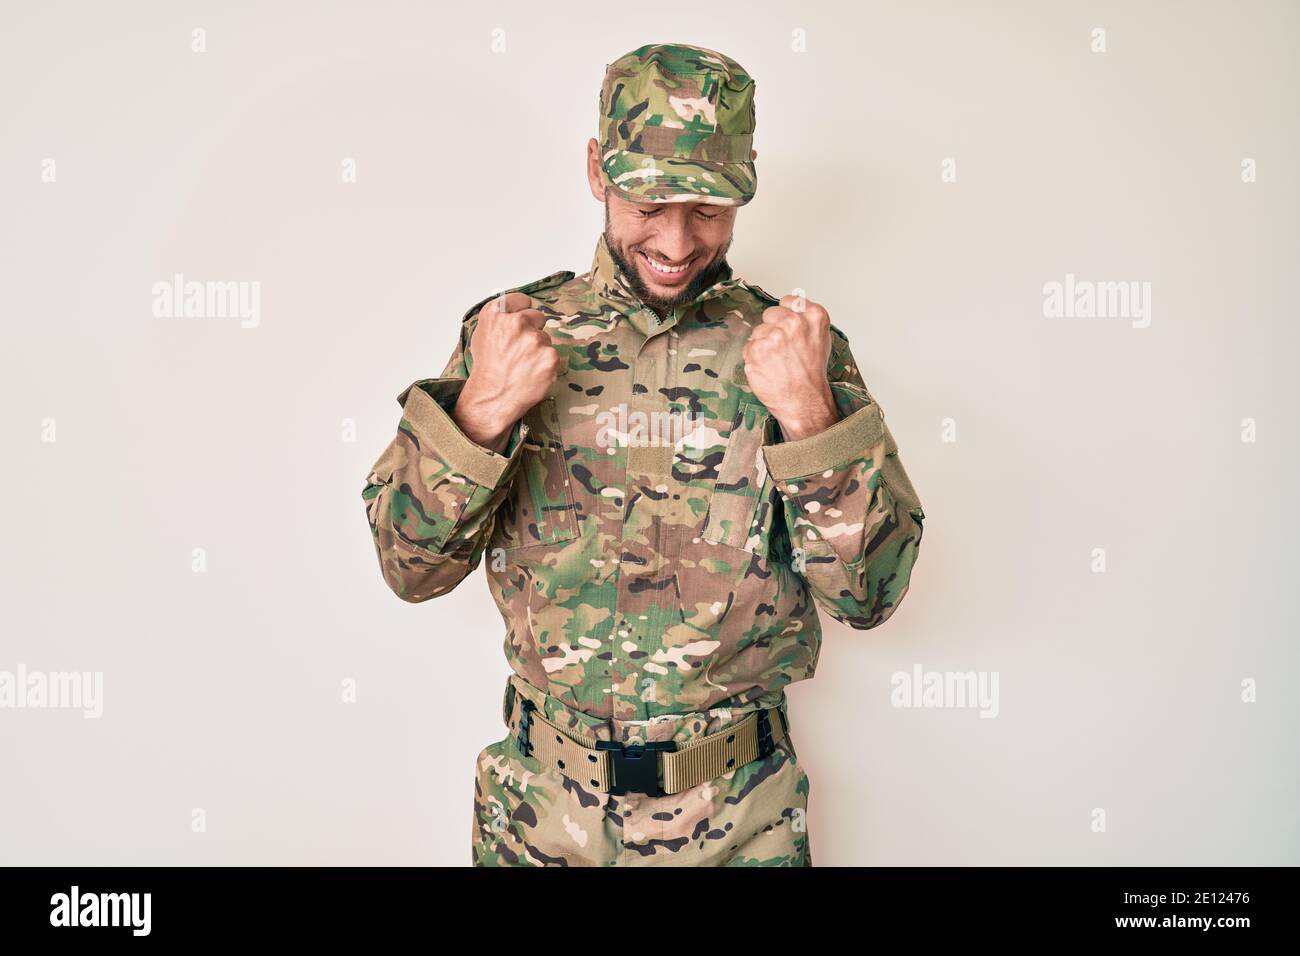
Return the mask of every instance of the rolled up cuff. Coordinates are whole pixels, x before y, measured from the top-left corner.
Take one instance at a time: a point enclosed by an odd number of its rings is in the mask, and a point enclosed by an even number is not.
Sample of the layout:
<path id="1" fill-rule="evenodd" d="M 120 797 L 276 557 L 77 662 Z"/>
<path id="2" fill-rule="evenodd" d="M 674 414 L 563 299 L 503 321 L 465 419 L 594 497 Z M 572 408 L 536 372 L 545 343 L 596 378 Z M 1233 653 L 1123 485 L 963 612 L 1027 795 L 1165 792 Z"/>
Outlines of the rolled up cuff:
<path id="1" fill-rule="evenodd" d="M 517 457 L 529 427 L 521 422 L 515 424 L 503 455 L 482 447 L 463 433 L 450 414 L 464 384 L 463 378 L 418 380 L 397 396 L 403 407 L 403 417 L 411 426 L 423 452 L 437 454 L 454 470 L 480 486 L 491 489 L 497 488 L 513 460 Z"/>
<path id="2" fill-rule="evenodd" d="M 763 446 L 763 451 L 769 473 L 777 480 L 793 479 L 819 473 L 840 467 L 857 458 L 865 457 L 867 451 L 884 439 L 885 429 L 880 407 L 870 399 L 862 389 L 843 383 L 833 383 L 831 388 L 842 416 L 841 420 L 819 433 L 799 440 Z"/>

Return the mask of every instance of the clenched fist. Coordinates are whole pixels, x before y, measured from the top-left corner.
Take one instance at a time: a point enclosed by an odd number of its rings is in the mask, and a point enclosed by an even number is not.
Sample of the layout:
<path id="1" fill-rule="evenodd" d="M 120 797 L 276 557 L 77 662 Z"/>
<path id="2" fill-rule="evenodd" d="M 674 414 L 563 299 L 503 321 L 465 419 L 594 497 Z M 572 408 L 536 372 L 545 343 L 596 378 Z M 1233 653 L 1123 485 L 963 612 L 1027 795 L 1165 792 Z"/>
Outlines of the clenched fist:
<path id="1" fill-rule="evenodd" d="M 557 375 L 560 360 L 548 334 L 544 331 L 545 317 L 541 311 L 529 307 L 531 299 L 523 293 L 515 292 L 490 301 L 479 311 L 469 347 L 472 360 L 471 370 L 455 407 L 453 418 L 467 436 L 484 447 L 499 452 L 503 449 L 515 422 L 546 396 Z"/>
<path id="2" fill-rule="evenodd" d="M 780 299 L 780 304 L 766 309 L 762 316 L 762 324 L 755 328 L 743 350 L 746 374 L 753 393 L 779 421 L 785 439 L 796 440 L 816 434 L 835 423 L 840 416 L 826 375 L 831 346 L 830 320 L 826 311 L 820 305 L 796 296 L 788 295 Z"/>

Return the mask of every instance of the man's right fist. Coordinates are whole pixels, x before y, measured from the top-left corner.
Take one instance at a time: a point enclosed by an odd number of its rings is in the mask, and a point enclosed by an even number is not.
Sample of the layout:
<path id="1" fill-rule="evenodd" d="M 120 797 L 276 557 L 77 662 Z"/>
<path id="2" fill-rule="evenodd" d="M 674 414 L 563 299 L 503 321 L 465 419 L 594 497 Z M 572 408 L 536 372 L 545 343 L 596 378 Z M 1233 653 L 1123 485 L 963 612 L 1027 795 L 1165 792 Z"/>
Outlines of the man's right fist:
<path id="1" fill-rule="evenodd" d="M 546 396 L 558 373 L 559 356 L 544 328 L 546 319 L 542 312 L 530 307 L 531 299 L 523 293 L 513 292 L 490 301 L 479 311 L 470 344 L 471 370 L 454 410 L 453 418 L 464 433 L 478 444 L 495 451 L 501 451 L 515 422 Z"/>

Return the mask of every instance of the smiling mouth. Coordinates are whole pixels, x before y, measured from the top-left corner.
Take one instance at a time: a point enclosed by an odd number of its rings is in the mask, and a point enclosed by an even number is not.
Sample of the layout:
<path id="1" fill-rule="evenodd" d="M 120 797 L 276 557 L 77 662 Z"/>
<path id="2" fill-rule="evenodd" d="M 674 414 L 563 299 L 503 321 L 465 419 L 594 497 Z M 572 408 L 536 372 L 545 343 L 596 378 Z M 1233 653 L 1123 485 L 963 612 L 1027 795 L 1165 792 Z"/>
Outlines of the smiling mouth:
<path id="1" fill-rule="evenodd" d="M 690 258 L 680 265 L 674 266 L 667 266 L 652 259 L 642 251 L 638 253 L 654 275 L 668 281 L 676 281 L 685 275 L 688 269 L 693 262 L 695 257 Z"/>

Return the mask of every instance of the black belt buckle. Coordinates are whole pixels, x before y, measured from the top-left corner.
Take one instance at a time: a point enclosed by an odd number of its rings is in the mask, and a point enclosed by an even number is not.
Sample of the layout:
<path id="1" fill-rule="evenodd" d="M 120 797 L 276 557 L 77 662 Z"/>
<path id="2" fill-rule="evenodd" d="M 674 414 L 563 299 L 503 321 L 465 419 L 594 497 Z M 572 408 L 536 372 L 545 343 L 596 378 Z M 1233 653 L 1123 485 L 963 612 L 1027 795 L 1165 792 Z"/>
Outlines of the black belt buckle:
<path id="1" fill-rule="evenodd" d="M 767 709 L 757 711 L 757 727 L 758 755 L 760 759 L 771 755 L 774 751 L 775 747 L 769 714 Z"/>
<path id="2" fill-rule="evenodd" d="M 520 713 L 517 732 L 516 745 L 522 756 L 530 757 L 532 748 L 530 734 L 533 720 L 532 713 L 536 706 L 533 701 L 526 698 L 520 702 Z"/>
<path id="3" fill-rule="evenodd" d="M 660 783 L 658 753 L 677 751 L 677 744 L 673 741 L 661 741 L 644 744 L 626 745 L 618 742 L 598 740 L 595 745 L 597 750 L 610 752 L 613 779 L 609 790 L 610 794 L 623 795 L 629 792 L 636 792 L 656 797 L 665 795 Z"/>

